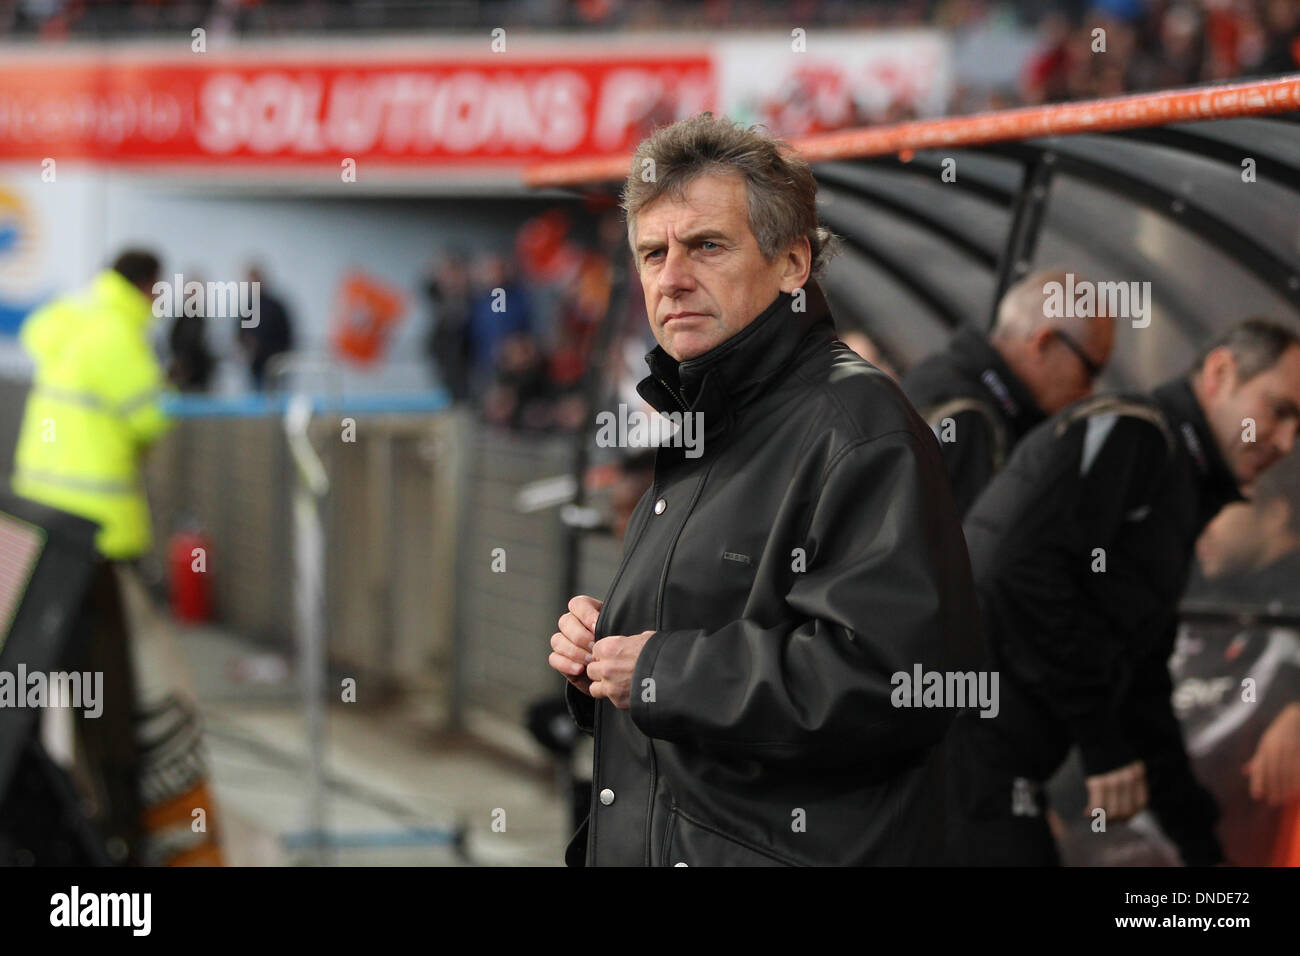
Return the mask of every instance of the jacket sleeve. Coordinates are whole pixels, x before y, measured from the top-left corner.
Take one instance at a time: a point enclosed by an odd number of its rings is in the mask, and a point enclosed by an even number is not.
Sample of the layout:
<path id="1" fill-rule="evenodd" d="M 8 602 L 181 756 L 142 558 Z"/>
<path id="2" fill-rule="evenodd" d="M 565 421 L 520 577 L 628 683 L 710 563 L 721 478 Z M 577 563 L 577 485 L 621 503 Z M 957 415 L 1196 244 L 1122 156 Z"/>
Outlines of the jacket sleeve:
<path id="1" fill-rule="evenodd" d="M 953 709 L 895 706 L 896 674 L 946 669 L 958 644 L 975 641 L 974 593 L 964 541 L 932 434 L 899 430 L 849 446 L 824 471 L 804 539 L 807 569 L 795 575 L 784 600 L 789 613 L 780 621 L 739 619 L 711 632 L 687 629 L 656 632 L 644 646 L 635 667 L 630 717 L 648 737 L 689 743 L 718 752 L 797 764 L 846 765 L 910 753 L 940 740 L 954 713 Z"/>
<path id="2" fill-rule="evenodd" d="M 1010 661 L 1032 661 L 1033 675 L 1016 674 L 1032 685 L 1037 697 L 1066 727 L 1080 749 L 1086 775 L 1095 775 L 1129 764 L 1139 757 L 1123 726 L 1119 691 L 1128 639 L 1121 617 L 1145 589 L 1113 547 L 1130 510 L 1150 500 L 1151 490 L 1163 475 L 1164 439 L 1154 426 L 1135 418 L 1120 415 L 1076 484 L 1065 474 L 1053 479 L 1075 489 L 1073 504 L 1066 504 L 1060 526 L 1048 529 L 1049 547 L 1033 554 L 1031 560 L 1010 570 L 1017 583 L 1017 599 L 1044 615 L 1036 619 L 1037 626 L 1007 629 L 997 640 L 1011 645 Z M 1068 468 L 1080 469 L 1080 456 L 1069 456 Z M 1093 564 L 1105 557 L 1105 571 Z M 1074 427 L 1087 430 L 1087 419 Z"/>
<path id="3" fill-rule="evenodd" d="M 566 708 L 580 731 L 590 735 L 594 735 L 595 700 L 582 692 L 566 680 L 564 693 Z"/>
<path id="4" fill-rule="evenodd" d="M 1164 831 L 1178 847 L 1185 865 L 1206 866 L 1222 862 L 1225 856 L 1213 830 L 1220 814 L 1215 800 L 1194 776 L 1186 751 L 1180 726 L 1172 708 L 1172 685 L 1167 662 L 1174 641 L 1172 633 L 1139 663 L 1125 697 L 1123 712 L 1124 726 L 1145 763 L 1150 805 Z"/>

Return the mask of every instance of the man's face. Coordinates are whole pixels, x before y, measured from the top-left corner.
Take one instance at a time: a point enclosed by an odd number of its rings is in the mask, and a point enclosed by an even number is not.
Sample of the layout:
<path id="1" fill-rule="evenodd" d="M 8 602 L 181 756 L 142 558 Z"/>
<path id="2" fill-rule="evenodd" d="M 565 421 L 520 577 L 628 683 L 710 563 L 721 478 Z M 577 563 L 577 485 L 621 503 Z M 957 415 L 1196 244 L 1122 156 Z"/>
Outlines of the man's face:
<path id="1" fill-rule="evenodd" d="M 1292 450 L 1300 423 L 1300 345 L 1286 349 L 1274 365 L 1243 383 L 1238 380 L 1235 362 L 1227 348 L 1213 350 L 1206 359 L 1201 376 L 1206 418 L 1224 457 L 1242 489 L 1247 489 L 1261 472 Z M 1247 418 L 1254 421 L 1254 441 L 1249 441 Z"/>
<path id="2" fill-rule="evenodd" d="M 1026 382 L 1034 393 L 1037 404 L 1047 415 L 1053 415 L 1074 402 L 1091 394 L 1096 383 L 1083 355 L 1098 369 L 1104 369 L 1111 356 L 1114 337 L 1114 321 L 1103 314 L 1088 320 L 1086 334 L 1082 336 L 1047 327 L 1034 334 L 1035 341 L 1029 352 L 1034 367 Z"/>
<path id="3" fill-rule="evenodd" d="M 681 201 L 666 194 L 641 210 L 636 221 L 636 254 L 650 325 L 655 339 L 666 352 L 679 362 L 699 356 L 737 334 L 771 304 L 780 292 L 792 292 L 806 283 L 811 259 L 806 238 L 769 264 L 764 258 L 749 227 L 746 182 L 737 174 L 697 176 L 685 189 Z"/>

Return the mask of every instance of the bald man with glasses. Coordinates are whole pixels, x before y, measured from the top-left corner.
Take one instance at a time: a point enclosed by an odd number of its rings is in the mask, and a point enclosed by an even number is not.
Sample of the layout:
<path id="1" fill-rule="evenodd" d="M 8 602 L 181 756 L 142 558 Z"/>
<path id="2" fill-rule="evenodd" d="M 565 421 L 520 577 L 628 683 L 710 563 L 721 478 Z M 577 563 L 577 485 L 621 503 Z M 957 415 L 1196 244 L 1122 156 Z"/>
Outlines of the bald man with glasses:
<path id="1" fill-rule="evenodd" d="M 1066 283 L 1066 271 L 1046 270 L 1031 274 L 1010 287 L 1000 302 L 996 324 L 989 337 L 970 325 L 957 331 L 943 350 L 918 363 L 901 381 L 906 395 L 937 435 L 959 510 L 964 515 L 1009 456 L 1016 443 L 1034 426 L 1090 393 L 1110 357 L 1114 335 L 1114 323 L 1110 317 L 1051 316 L 1047 291 L 1054 282 Z"/>

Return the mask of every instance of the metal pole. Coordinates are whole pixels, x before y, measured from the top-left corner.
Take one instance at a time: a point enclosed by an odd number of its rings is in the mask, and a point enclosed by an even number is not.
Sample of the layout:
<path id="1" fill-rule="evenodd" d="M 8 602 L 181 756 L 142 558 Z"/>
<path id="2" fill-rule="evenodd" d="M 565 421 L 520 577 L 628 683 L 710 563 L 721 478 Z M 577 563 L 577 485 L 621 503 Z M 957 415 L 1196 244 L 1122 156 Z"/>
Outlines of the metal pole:
<path id="1" fill-rule="evenodd" d="M 1016 200 L 1007 240 L 1000 258 L 989 314 L 985 328 L 991 331 L 995 323 L 1001 299 L 1010 285 L 1024 277 L 1029 271 L 1045 219 L 1056 156 L 1050 151 L 1044 151 L 1028 164 L 1024 171 L 1021 188 Z"/>
<path id="2" fill-rule="evenodd" d="M 993 111 L 966 116 L 913 121 L 861 129 L 842 130 L 793 139 L 790 144 L 809 163 L 897 154 L 907 157 L 917 150 L 946 149 L 1069 134 L 1107 132 L 1203 120 L 1288 113 L 1300 107 L 1300 73 L 1273 79 L 1195 87 L 1076 102 Z M 631 156 L 613 156 L 596 159 L 558 161 L 539 164 L 523 171 L 524 184 L 532 188 L 589 186 L 602 182 L 618 182 L 627 177 Z"/>
<path id="3" fill-rule="evenodd" d="M 311 413 L 311 398 L 298 392 L 290 399 L 285 418 L 285 427 L 296 467 L 293 497 L 294 530 L 296 634 L 308 748 L 308 805 L 309 861 L 316 865 L 326 864 L 325 823 L 325 693 L 326 671 L 324 631 L 324 537 L 319 506 L 328 489 L 328 478 L 308 436 Z"/>

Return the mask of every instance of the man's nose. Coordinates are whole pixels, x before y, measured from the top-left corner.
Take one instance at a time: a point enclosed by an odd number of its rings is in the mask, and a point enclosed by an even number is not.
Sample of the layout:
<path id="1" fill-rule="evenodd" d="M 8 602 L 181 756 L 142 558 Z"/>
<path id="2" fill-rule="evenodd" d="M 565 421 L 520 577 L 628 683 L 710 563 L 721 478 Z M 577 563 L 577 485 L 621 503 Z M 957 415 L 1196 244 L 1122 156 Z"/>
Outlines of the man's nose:
<path id="1" fill-rule="evenodd" d="M 659 273 L 658 282 L 661 294 L 670 297 L 682 291 L 688 290 L 693 284 L 689 258 L 685 249 L 679 245 L 670 243 L 665 254 L 665 259 Z"/>

